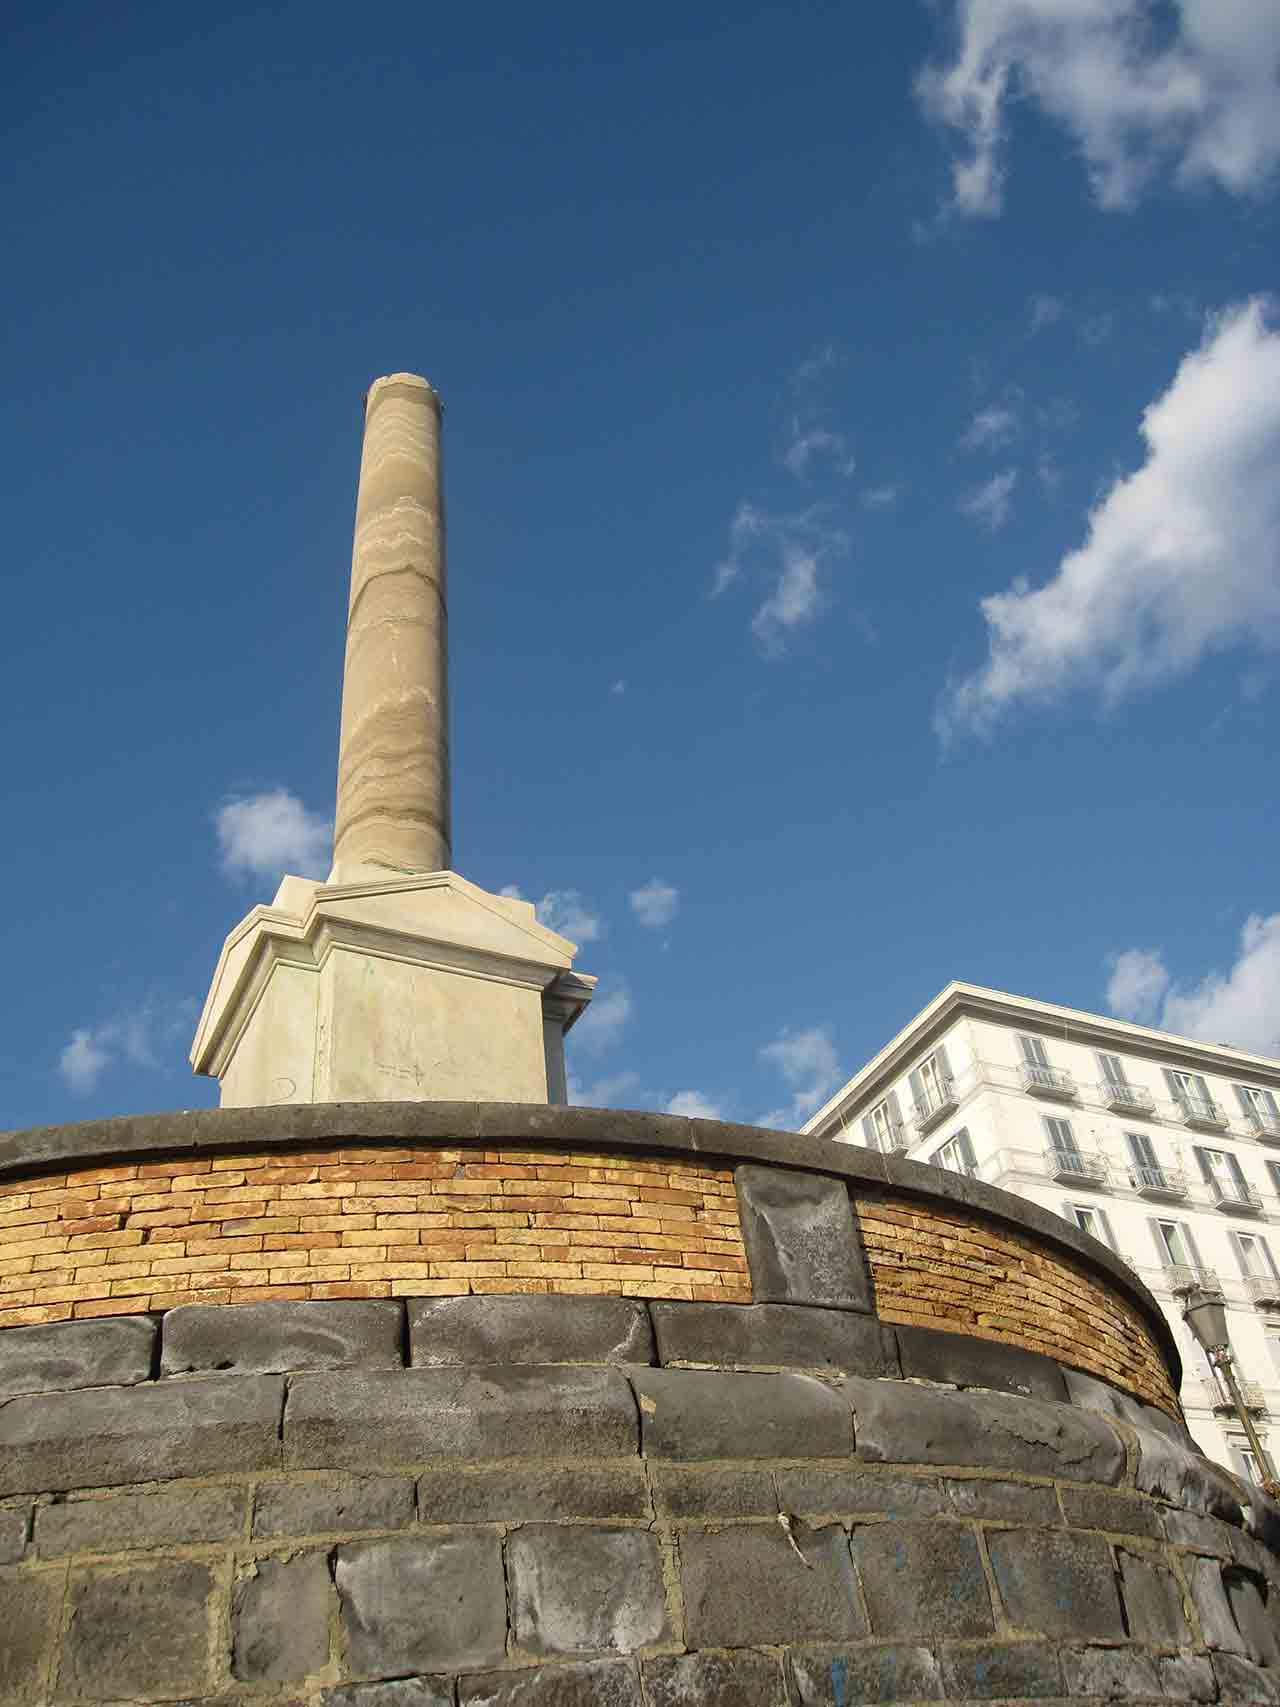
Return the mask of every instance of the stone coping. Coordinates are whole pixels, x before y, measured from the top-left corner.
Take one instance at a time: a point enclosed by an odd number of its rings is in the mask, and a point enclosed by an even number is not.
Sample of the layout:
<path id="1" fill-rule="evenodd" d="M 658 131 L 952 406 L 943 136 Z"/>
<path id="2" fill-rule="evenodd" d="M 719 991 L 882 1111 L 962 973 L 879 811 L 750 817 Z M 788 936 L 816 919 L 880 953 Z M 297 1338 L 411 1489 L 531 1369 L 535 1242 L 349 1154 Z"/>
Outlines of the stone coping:
<path id="1" fill-rule="evenodd" d="M 1158 1302 L 1131 1268 L 1110 1249 L 1042 1207 L 980 1181 L 925 1164 L 798 1133 L 652 1112 L 531 1104 L 472 1102 L 395 1101 L 191 1110 L 109 1118 L 0 1133 L 0 1180 L 37 1172 L 267 1146 L 316 1146 L 331 1142 L 448 1142 L 451 1146 L 486 1145 L 495 1141 L 681 1155 L 731 1165 L 749 1161 L 825 1174 L 852 1182 L 959 1205 L 1044 1240 L 1101 1274 L 1138 1306 L 1178 1383 L 1182 1364 L 1173 1333 Z"/>

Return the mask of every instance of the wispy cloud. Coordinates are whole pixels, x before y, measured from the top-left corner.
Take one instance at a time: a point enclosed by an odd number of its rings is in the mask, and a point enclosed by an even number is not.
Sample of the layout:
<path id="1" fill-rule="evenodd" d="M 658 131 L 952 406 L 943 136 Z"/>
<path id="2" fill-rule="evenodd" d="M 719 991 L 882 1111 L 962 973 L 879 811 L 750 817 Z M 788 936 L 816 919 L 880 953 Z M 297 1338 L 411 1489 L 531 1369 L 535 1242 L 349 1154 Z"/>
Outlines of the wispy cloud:
<path id="1" fill-rule="evenodd" d="M 1012 504 L 1012 495 L 1018 479 L 1017 470 L 1010 468 L 995 475 L 959 502 L 960 511 L 980 525 L 993 532 L 998 531 L 1009 520 Z"/>
<path id="2" fill-rule="evenodd" d="M 1117 1015 L 1209 1042 L 1219 1042 L 1266 1055 L 1280 1054 L 1280 912 L 1268 916 L 1250 915 L 1242 930 L 1238 955 L 1226 972 L 1213 971 L 1197 983 L 1185 987 L 1174 984 L 1158 951 L 1131 949 L 1114 957 L 1107 992 L 1108 1005 Z"/>
<path id="3" fill-rule="evenodd" d="M 790 1103 L 770 1111 L 760 1119 L 760 1125 L 785 1127 L 801 1125 L 835 1087 L 840 1075 L 839 1058 L 828 1029 L 823 1026 L 804 1030 L 783 1029 L 776 1038 L 759 1050 L 761 1060 L 779 1072 L 792 1094 Z"/>
<path id="4" fill-rule="evenodd" d="M 1010 443 L 1018 437 L 1021 425 L 1018 409 L 1012 404 L 990 405 L 976 414 L 959 441 L 962 448 L 970 451 L 993 450 Z"/>
<path id="5" fill-rule="evenodd" d="M 690 1118 L 699 1118 L 718 1120 L 722 1118 L 721 1106 L 694 1089 L 676 1092 L 665 1105 L 665 1112 Z"/>
<path id="6" fill-rule="evenodd" d="M 635 1105 L 637 1099 L 632 1095 L 640 1085 L 639 1074 L 629 1070 L 583 1082 L 572 1071 L 567 1074 L 568 1102 L 574 1106 L 605 1108 Z M 570 1041 L 576 1035 L 576 1031 L 570 1034 Z"/>
<path id="7" fill-rule="evenodd" d="M 214 822 L 223 869 L 231 876 L 278 878 L 287 873 L 309 877 L 324 877 L 329 865 L 333 828 L 332 821 L 307 809 L 301 800 L 287 789 L 279 788 L 250 796 L 232 798 L 215 811 Z"/>
<path id="8" fill-rule="evenodd" d="M 671 923 L 676 916 L 679 905 L 679 889 L 656 877 L 629 894 L 629 903 L 639 923 L 648 928 L 661 928 Z"/>
<path id="9" fill-rule="evenodd" d="M 1065 305 L 1062 299 L 1051 294 L 1036 294 L 1029 300 L 1028 311 L 1031 333 L 1034 334 L 1059 321 L 1065 312 Z"/>
<path id="10" fill-rule="evenodd" d="M 86 1095 L 94 1090 L 105 1071 L 121 1063 L 151 1071 L 177 1067 L 181 1058 L 175 1045 L 187 1040 L 199 1008 L 194 999 L 185 998 L 166 1003 L 154 999 L 122 1010 L 109 1019 L 93 1026 L 76 1028 L 59 1055 L 58 1070 L 67 1087 L 76 1095 Z"/>
<path id="11" fill-rule="evenodd" d="M 535 904 L 535 913 L 540 923 L 579 945 L 599 939 L 604 933 L 604 923 L 598 912 L 582 893 L 575 888 L 547 891 Z M 517 899 L 527 899 L 517 884 L 508 884 L 499 891 L 502 895 Z"/>
<path id="12" fill-rule="evenodd" d="M 843 433 L 817 426 L 804 426 L 799 417 L 793 417 L 789 438 L 782 454 L 783 465 L 798 478 L 804 478 L 809 473 L 811 465 L 817 462 L 826 462 L 837 474 L 847 478 L 855 472 L 856 460 L 849 448 L 847 439 Z"/>
<path id="13" fill-rule="evenodd" d="M 981 603 L 990 648 L 986 664 L 945 691 L 936 724 L 944 739 L 962 728 L 988 733 L 999 718 L 1020 703 L 1047 703 L 1076 688 L 1095 688 L 1109 704 L 1138 689 L 1189 671 L 1207 651 L 1242 641 L 1273 647 L 1280 645 L 1280 581 L 1275 546 L 1280 525 L 1280 333 L 1270 328 L 1263 299 L 1233 308 L 1210 326 L 1200 347 L 1184 359 L 1168 389 L 1143 414 L 1146 461 L 1136 473 L 1116 481 L 1090 516 L 1086 542 L 1062 559 L 1051 579 L 1035 588 L 1024 577 Z"/>
<path id="14" fill-rule="evenodd" d="M 632 1019 L 634 1008 L 629 987 L 622 978 L 602 979 L 590 1004 L 569 1034 L 568 1043 L 575 1051 L 590 1054 L 599 1054 L 616 1045 Z"/>
<path id="15" fill-rule="evenodd" d="M 750 503 L 742 503 L 731 524 L 728 556 L 718 567 L 711 591 L 713 598 L 726 591 L 747 565 L 771 578 L 772 588 L 753 616 L 751 628 L 763 655 L 774 659 L 784 654 L 788 637 L 813 620 L 822 604 L 822 573 L 829 560 L 848 551 L 848 539 L 843 531 L 831 525 L 822 506 L 791 513 L 770 513 Z"/>
<path id="16" fill-rule="evenodd" d="M 901 483 L 888 483 L 864 489 L 859 496 L 859 500 L 864 508 L 875 510 L 891 508 L 898 502 L 904 489 Z"/>
<path id="17" fill-rule="evenodd" d="M 610 690 L 611 694 L 615 696 L 621 696 L 626 692 L 627 686 L 626 680 L 622 678 L 618 678 L 612 682 Z"/>
<path id="18" fill-rule="evenodd" d="M 1110 958 L 1111 972 L 1106 991 L 1108 1010 L 1121 1017 L 1143 1024 L 1154 1024 L 1158 1017 L 1161 1001 L 1171 981 L 1159 951 L 1134 948 L 1116 954 Z"/>

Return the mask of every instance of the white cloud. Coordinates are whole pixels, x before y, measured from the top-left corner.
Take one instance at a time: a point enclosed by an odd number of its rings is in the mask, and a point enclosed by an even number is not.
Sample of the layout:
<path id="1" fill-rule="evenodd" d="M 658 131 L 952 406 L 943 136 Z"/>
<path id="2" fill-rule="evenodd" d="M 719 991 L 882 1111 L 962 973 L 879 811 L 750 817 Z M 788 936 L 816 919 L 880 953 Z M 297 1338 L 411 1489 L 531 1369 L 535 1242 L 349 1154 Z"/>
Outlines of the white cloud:
<path id="1" fill-rule="evenodd" d="M 151 1071 L 178 1064 L 166 1058 L 177 1042 L 187 1037 L 198 1007 L 190 997 L 166 1004 L 151 1000 L 122 1011 L 113 1018 L 95 1026 L 76 1028 L 59 1055 L 58 1070 L 69 1089 L 80 1096 L 93 1091 L 104 1072 L 121 1061 Z"/>
<path id="2" fill-rule="evenodd" d="M 223 867 L 230 875 L 278 878 L 287 872 L 308 877 L 324 876 L 329 864 L 333 825 L 329 819 L 310 813 L 299 798 L 286 789 L 280 788 L 248 797 L 232 799 L 216 810 L 214 820 Z"/>
<path id="3" fill-rule="evenodd" d="M 70 1089 L 77 1094 L 86 1094 L 94 1089 L 103 1071 L 111 1064 L 112 1054 L 92 1030 L 82 1028 L 74 1031 L 70 1041 L 62 1050 L 59 1060 L 59 1070 Z"/>
<path id="4" fill-rule="evenodd" d="M 722 1118 L 721 1107 L 695 1090 L 687 1090 L 676 1093 L 665 1105 L 665 1112 L 690 1118 L 699 1118 L 718 1120 Z"/>
<path id="5" fill-rule="evenodd" d="M 1062 299 L 1050 294 L 1036 294 L 1031 298 L 1029 306 L 1030 329 L 1033 334 L 1060 320 L 1065 312 L 1065 306 Z"/>
<path id="6" fill-rule="evenodd" d="M 740 505 L 730 528 L 729 553 L 716 571 L 710 596 L 717 597 L 736 580 L 749 558 L 764 566 L 773 579 L 772 590 L 756 611 L 750 624 L 762 654 L 773 659 L 784 654 L 787 637 L 813 620 L 822 604 L 821 574 L 829 558 L 848 551 L 847 535 L 829 525 L 821 506 L 790 513 L 769 513 L 746 501 Z"/>
<path id="7" fill-rule="evenodd" d="M 785 648 L 785 637 L 788 631 L 808 624 L 817 613 L 820 598 L 818 581 L 819 561 L 817 554 L 795 543 L 786 543 L 781 546 L 782 566 L 773 590 L 757 610 L 752 620 L 752 631 L 766 656 L 779 656 Z"/>
<path id="8" fill-rule="evenodd" d="M 567 1074 L 568 1101 L 571 1105 L 604 1108 L 623 1106 L 620 1100 L 639 1085 L 640 1079 L 636 1072 L 628 1070 L 612 1075 L 605 1076 L 584 1083 L 572 1071 Z"/>
<path id="9" fill-rule="evenodd" d="M 601 1053 L 616 1044 L 629 1023 L 633 1013 L 633 1004 L 628 985 L 621 979 L 615 979 L 605 989 L 599 986 L 588 1008 L 569 1033 L 567 1042 L 578 1050 L 592 1054 Z"/>
<path id="10" fill-rule="evenodd" d="M 1120 1016 L 1208 1042 L 1223 1043 L 1265 1055 L 1280 1055 L 1280 912 L 1269 916 L 1251 915 L 1243 926 L 1238 957 L 1226 972 L 1213 971 L 1198 983 L 1183 988 L 1172 983 L 1160 955 L 1155 951 L 1132 949 L 1115 957 L 1107 994 L 1109 1007 Z"/>
<path id="11" fill-rule="evenodd" d="M 883 485 L 865 489 L 860 495 L 860 503 L 867 509 L 888 509 L 898 502 L 903 489 L 900 483 L 888 483 Z"/>
<path id="12" fill-rule="evenodd" d="M 816 426 L 804 426 L 799 418 L 793 418 L 788 444 L 782 454 L 783 465 L 797 478 L 805 478 L 812 462 L 828 461 L 836 473 L 847 478 L 855 472 L 856 460 L 850 451 L 845 434 Z"/>
<path id="13" fill-rule="evenodd" d="M 1213 184 L 1233 194 L 1263 190 L 1280 157 L 1280 106 L 1275 85 L 1280 58 L 1280 10 L 1269 0 L 1175 0 L 1159 9 L 1149 0 L 955 0 L 956 48 L 950 63 L 927 68 L 917 80 L 917 93 L 928 116 L 960 133 L 968 153 L 953 163 L 951 209 L 964 216 L 995 217 L 1002 209 L 1008 147 L 1007 112 L 1013 103 L 1032 103 L 1068 133 L 1083 157 L 1095 198 L 1106 209 L 1132 207 L 1154 177 L 1169 170 L 1181 189 Z"/>
<path id="14" fill-rule="evenodd" d="M 961 501 L 958 506 L 961 512 L 992 532 L 999 530 L 1008 521 L 1012 504 L 1012 494 L 1017 481 L 1017 470 L 1010 468 L 995 475 Z"/>
<path id="15" fill-rule="evenodd" d="M 981 603 L 988 631 L 989 659 L 978 671 L 947 689 L 936 723 L 944 738 L 963 726 L 985 733 L 1018 702 L 1047 703 L 1078 687 L 1096 688 L 1110 704 L 1137 689 L 1189 671 L 1206 652 L 1243 639 L 1271 647 L 1280 643 L 1280 336 L 1268 326 L 1264 301 L 1256 299 L 1231 310 L 1210 326 L 1200 347 L 1184 359 L 1167 391 L 1147 408 L 1141 421 L 1147 460 L 1136 473 L 1116 481 L 1090 516 L 1086 542 L 1063 558 L 1051 580 L 1034 589 L 1024 577 Z"/>
<path id="16" fill-rule="evenodd" d="M 626 679 L 618 678 L 611 684 L 610 693 L 616 696 L 621 696 L 626 692 L 627 686 Z"/>
<path id="17" fill-rule="evenodd" d="M 760 1124 L 768 1126 L 798 1126 L 815 1110 L 834 1087 L 840 1075 L 839 1060 L 827 1027 L 816 1027 L 796 1032 L 784 1027 L 777 1038 L 762 1047 L 759 1053 L 762 1060 L 780 1072 L 792 1095 L 791 1102 L 761 1117 Z"/>
<path id="18" fill-rule="evenodd" d="M 582 894 L 575 889 L 550 890 L 537 902 L 535 910 L 539 921 L 549 929 L 567 937 L 578 945 L 596 940 L 604 933 L 602 920 Z"/>
<path id="19" fill-rule="evenodd" d="M 679 890 L 656 877 L 629 894 L 630 905 L 639 923 L 647 928 L 661 928 L 671 923 L 675 918 L 679 904 Z"/>
<path id="20" fill-rule="evenodd" d="M 1115 955 L 1111 962 L 1112 972 L 1107 986 L 1106 997 L 1109 1010 L 1120 1017 L 1149 1025 L 1155 1023 L 1162 999 L 1169 985 L 1169 975 L 1158 952 L 1140 949 L 1130 949 Z"/>
<path id="21" fill-rule="evenodd" d="M 1009 405 L 993 405 L 978 412 L 960 440 L 961 447 L 968 450 L 994 449 L 1011 442 L 1017 437 L 1020 430 L 1020 421 L 1016 409 Z"/>
<path id="22" fill-rule="evenodd" d="M 1041 486 L 1046 493 L 1052 493 L 1060 486 L 1062 479 L 1061 470 L 1055 457 L 1050 452 L 1041 452 L 1037 462 L 1037 476 Z"/>

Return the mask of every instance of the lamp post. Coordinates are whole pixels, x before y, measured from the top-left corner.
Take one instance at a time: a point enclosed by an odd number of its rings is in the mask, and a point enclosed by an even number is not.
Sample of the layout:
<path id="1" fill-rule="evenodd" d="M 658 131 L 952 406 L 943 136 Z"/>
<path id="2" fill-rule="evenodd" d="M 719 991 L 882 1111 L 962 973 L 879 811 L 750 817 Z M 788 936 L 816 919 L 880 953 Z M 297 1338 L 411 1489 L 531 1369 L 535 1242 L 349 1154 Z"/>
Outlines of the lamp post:
<path id="1" fill-rule="evenodd" d="M 1265 1492 L 1273 1498 L 1280 1498 L 1280 1485 L 1244 1402 L 1234 1370 L 1227 1328 L 1225 1304 L 1221 1298 L 1197 1286 L 1186 1295 L 1182 1317 L 1213 1366 L 1224 1378 L 1233 1405 L 1263 1477 L 1262 1485 Z"/>

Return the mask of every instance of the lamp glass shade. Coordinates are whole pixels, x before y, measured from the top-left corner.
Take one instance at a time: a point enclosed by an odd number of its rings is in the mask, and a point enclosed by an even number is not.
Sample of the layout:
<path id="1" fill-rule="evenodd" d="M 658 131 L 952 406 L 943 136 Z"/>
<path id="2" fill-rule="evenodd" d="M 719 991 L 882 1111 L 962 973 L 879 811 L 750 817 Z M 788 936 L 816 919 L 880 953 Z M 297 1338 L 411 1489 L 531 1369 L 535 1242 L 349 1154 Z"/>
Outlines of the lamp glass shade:
<path id="1" fill-rule="evenodd" d="M 1188 1295 L 1183 1312 L 1183 1317 L 1200 1346 L 1207 1352 L 1229 1344 L 1225 1304 L 1220 1300 L 1198 1290 Z"/>

